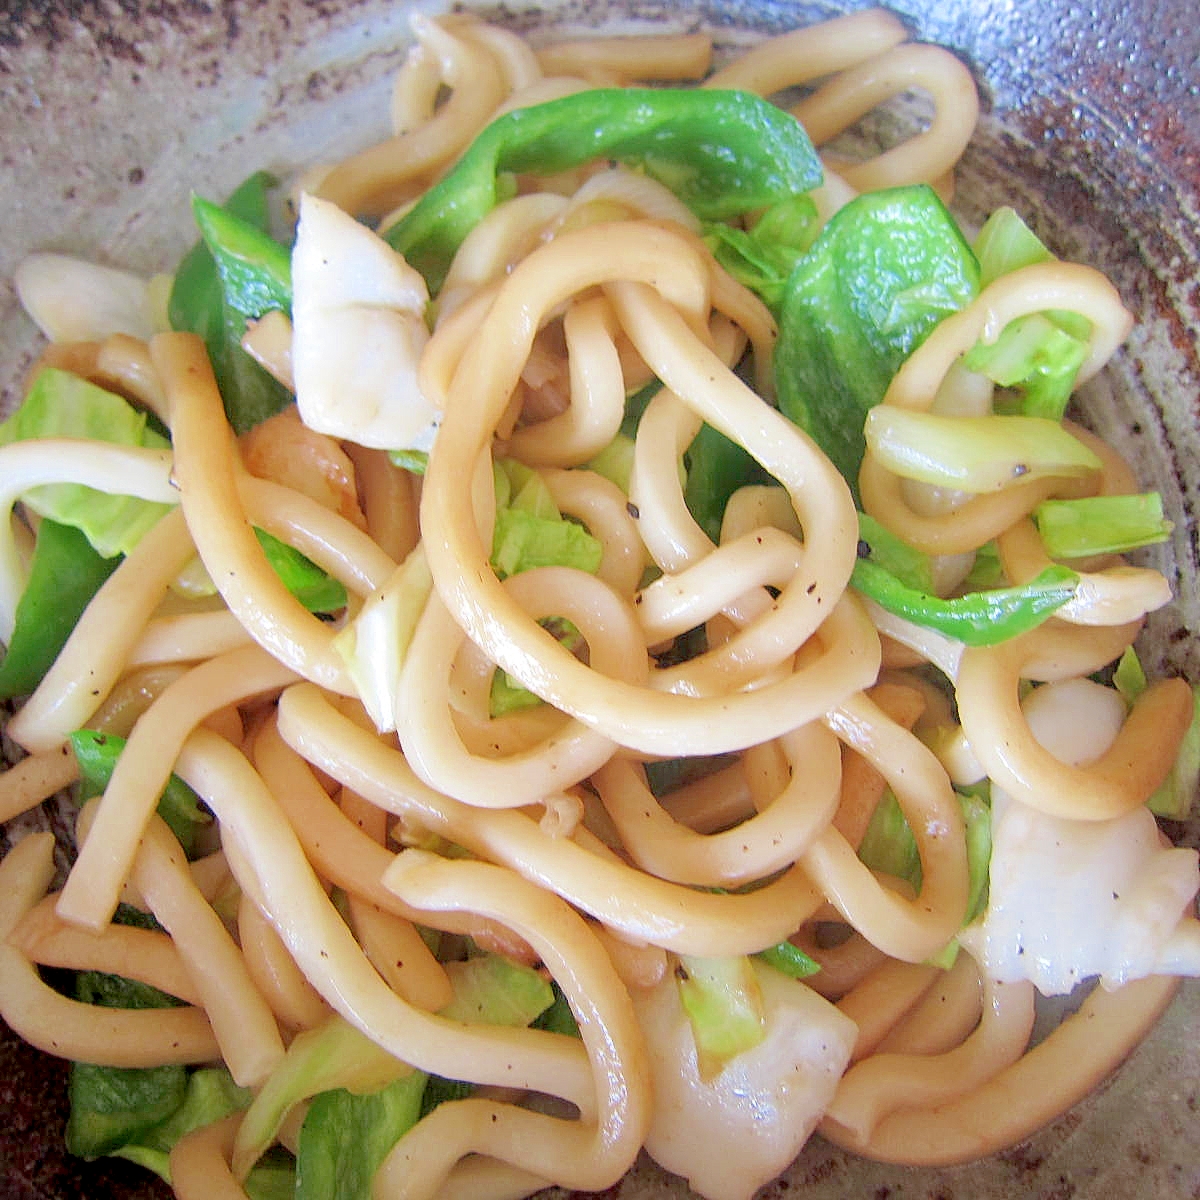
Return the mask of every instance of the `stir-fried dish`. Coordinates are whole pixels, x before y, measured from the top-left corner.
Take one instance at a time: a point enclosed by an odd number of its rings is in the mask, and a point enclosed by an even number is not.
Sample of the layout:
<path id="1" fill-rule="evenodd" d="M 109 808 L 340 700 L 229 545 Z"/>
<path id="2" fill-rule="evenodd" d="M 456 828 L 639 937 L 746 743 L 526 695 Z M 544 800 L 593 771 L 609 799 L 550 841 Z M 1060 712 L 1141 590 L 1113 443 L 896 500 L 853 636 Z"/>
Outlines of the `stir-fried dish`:
<path id="1" fill-rule="evenodd" d="M 1148 677 L 1133 646 L 1146 614 L 1171 602 L 1168 580 L 1125 556 L 1170 536 L 1169 513 L 1086 423 L 1082 386 L 1122 344 L 1132 317 L 1095 269 L 1058 260 L 1011 208 L 966 232 L 952 214 L 955 170 L 979 109 L 968 68 L 875 9 L 767 40 L 715 71 L 707 35 L 602 39 L 539 47 L 473 17 L 415 18 L 385 141 L 283 184 L 257 173 L 231 196 L 194 199 L 200 241 L 172 273 L 151 280 L 55 254 L 32 253 L 15 282 L 47 339 L 19 408 L 0 428 L 0 482 L 14 517 L 0 529 L 0 678 L 20 759 L 0 779 L 11 849 L 0 864 L 0 1015 L 31 1044 L 71 1060 L 69 1151 L 141 1162 L 185 1197 L 503 1197 L 612 1187 L 644 1152 L 710 1200 L 744 1200 L 787 1168 L 813 1131 L 874 1159 L 931 1165 L 967 1161 L 1012 1145 L 1083 1097 L 1144 1035 L 1200 960 L 1197 852 L 1170 846 L 1155 819 L 1188 813 L 1200 755 L 1189 683 Z M 933 99 L 929 123 L 901 144 L 857 154 L 841 135 L 884 100 L 915 89 Z M 22 816 L 68 786 L 78 803 L 74 864 L 56 881 L 53 838 Z M 1079 1011 L 1030 1049 L 1036 999 L 1091 987 Z M 272 188 L 289 195 L 293 227 L 271 225 Z M 73 991 L 50 985 L 41 968 L 67 968 Z"/>

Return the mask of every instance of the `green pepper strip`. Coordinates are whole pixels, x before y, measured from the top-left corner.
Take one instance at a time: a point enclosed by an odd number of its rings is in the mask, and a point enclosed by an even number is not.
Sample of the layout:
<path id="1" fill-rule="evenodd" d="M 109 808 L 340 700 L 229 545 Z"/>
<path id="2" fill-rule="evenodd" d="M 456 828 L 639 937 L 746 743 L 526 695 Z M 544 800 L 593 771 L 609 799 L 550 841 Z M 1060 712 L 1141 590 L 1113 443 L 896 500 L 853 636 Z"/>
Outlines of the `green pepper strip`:
<path id="1" fill-rule="evenodd" d="M 102 793 L 110 781 L 118 759 L 126 744 L 126 739 L 115 734 L 84 729 L 73 732 L 68 739 L 80 767 L 81 779 L 81 799 Z M 172 773 L 160 797 L 157 811 L 175 835 L 189 858 L 194 854 L 198 828 L 211 822 L 211 817 L 201 808 L 199 797 L 182 779 Z"/>
<path id="2" fill-rule="evenodd" d="M 193 206 L 204 237 L 183 259 L 175 278 L 168 306 L 169 320 L 173 329 L 196 333 L 204 339 L 230 423 L 239 435 L 284 408 L 292 395 L 240 347 L 247 321 L 273 309 L 291 310 L 290 251 L 268 236 L 267 190 L 275 181 L 260 171 L 245 181 L 230 197 L 222 209 L 197 198 Z"/>
<path id="3" fill-rule="evenodd" d="M 417 205 L 384 235 L 425 278 L 434 292 L 442 283 L 451 258 L 466 235 L 499 202 L 501 172 L 555 173 L 603 157 L 644 168 L 704 219 L 724 219 L 773 204 L 819 185 L 822 177 L 820 162 L 802 127 L 788 114 L 750 93 L 716 90 L 658 90 L 633 88 L 591 90 L 502 115 L 482 132 L 453 169 L 421 198 Z"/>
<path id="4" fill-rule="evenodd" d="M 819 964 L 801 949 L 789 941 L 784 941 L 753 955 L 776 970 L 794 979 L 803 979 L 818 973 L 821 969 Z"/>
<path id="5" fill-rule="evenodd" d="M 79 529 L 43 519 L 39 526 L 29 578 L 17 608 L 13 636 L 0 669 L 0 699 L 31 693 L 54 662 L 86 606 L 121 560 L 119 556 L 108 559 L 99 556 Z"/>
<path id="6" fill-rule="evenodd" d="M 884 568 L 866 559 L 858 559 L 851 577 L 852 586 L 889 612 L 924 627 L 931 628 L 972 646 L 995 645 L 1035 628 L 1050 616 L 1074 595 L 1078 582 L 1076 573 L 1060 566 L 1049 567 L 1026 585 L 972 593 L 947 600 L 909 588 Z"/>
<path id="7" fill-rule="evenodd" d="M 218 326 L 223 321 L 225 298 L 216 264 L 206 244 L 201 240 L 185 255 L 176 273 L 168 307 L 168 317 L 173 328 L 197 332 L 207 337 L 207 331 Z M 226 213 L 233 219 L 254 230 L 265 231 L 268 223 L 267 190 L 275 183 L 271 175 L 260 171 L 247 178 L 229 197 L 224 207 Z"/>
<path id="8" fill-rule="evenodd" d="M 252 319 L 277 310 L 290 314 L 292 300 L 291 249 L 278 242 L 267 233 L 215 204 L 196 196 L 192 202 L 195 219 L 221 278 L 225 302 L 242 316 Z"/>

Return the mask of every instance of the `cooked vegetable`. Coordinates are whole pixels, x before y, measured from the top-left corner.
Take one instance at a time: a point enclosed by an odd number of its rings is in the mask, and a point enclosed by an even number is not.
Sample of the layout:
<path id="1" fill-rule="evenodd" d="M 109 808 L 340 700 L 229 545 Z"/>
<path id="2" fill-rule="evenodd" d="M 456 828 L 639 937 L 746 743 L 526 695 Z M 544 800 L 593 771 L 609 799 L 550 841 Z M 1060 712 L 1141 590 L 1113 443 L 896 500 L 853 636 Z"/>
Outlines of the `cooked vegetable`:
<path id="1" fill-rule="evenodd" d="M 232 1163 L 235 1173 L 244 1175 L 270 1145 L 288 1114 L 300 1102 L 321 1093 L 341 1088 L 364 1095 L 413 1074 L 412 1069 L 389 1054 L 336 1014 L 319 1027 L 298 1033 L 289 1046 L 285 1055 L 256 1096 L 239 1129 Z"/>
<path id="2" fill-rule="evenodd" d="M 166 1119 L 142 1132 L 111 1151 L 114 1156 L 125 1158 L 153 1170 L 166 1182 L 170 1183 L 169 1157 L 174 1144 L 189 1132 L 210 1124 L 247 1107 L 251 1100 L 251 1091 L 237 1086 L 225 1068 L 202 1068 L 188 1073 L 182 1101 Z M 264 1180 L 252 1177 L 247 1182 L 247 1190 L 253 1198 Z"/>
<path id="3" fill-rule="evenodd" d="M 290 251 L 267 233 L 266 192 L 275 181 L 260 172 L 243 186 L 255 189 L 254 208 L 239 212 L 233 196 L 224 208 L 197 196 L 192 199 L 193 214 L 220 276 L 222 296 L 228 306 L 245 318 L 256 319 L 272 311 L 291 312 L 293 288 Z"/>
<path id="4" fill-rule="evenodd" d="M 902 810 L 893 793 L 889 789 L 878 804 L 858 849 L 858 856 L 870 869 L 903 879 L 919 892 L 923 874 L 915 839 Z M 968 896 L 962 924 L 967 925 L 985 909 L 992 846 L 990 805 L 983 796 L 956 791 L 963 816 L 969 883 Z M 956 938 L 932 962 L 944 968 L 952 967 L 959 949 Z"/>
<path id="5" fill-rule="evenodd" d="M 230 422 L 239 434 L 287 406 L 291 395 L 240 347 L 248 316 L 256 317 L 273 307 L 291 307 L 282 288 L 287 251 L 270 240 L 267 194 L 275 180 L 263 171 L 249 177 L 224 203 L 225 219 L 214 218 L 212 207 L 199 201 L 196 216 L 205 221 L 205 236 L 181 262 L 169 300 L 168 315 L 173 329 L 197 333 L 204 339 Z M 255 299 L 270 306 L 255 311 Z"/>
<path id="6" fill-rule="evenodd" d="M 770 477 L 745 449 L 705 423 L 690 444 L 685 456 L 687 475 L 684 497 L 690 512 L 702 529 L 714 542 L 718 541 L 725 508 L 731 495 L 740 488 L 751 484 L 768 482 Z"/>
<path id="7" fill-rule="evenodd" d="M 51 342 L 62 343 L 100 341 L 116 333 L 147 339 L 159 330 L 163 276 L 148 280 L 136 274 L 59 253 L 47 252 L 31 254 L 20 262 L 12 280 L 24 308 Z"/>
<path id="8" fill-rule="evenodd" d="M 89 439 L 126 446 L 167 449 L 170 442 L 150 426 L 147 415 L 122 398 L 62 369 L 47 368 L 40 371 L 21 406 L 0 428 L 0 445 L 41 438 Z M 80 484 L 62 483 L 35 487 L 21 497 L 24 504 L 39 515 L 81 530 L 100 556 L 107 558 L 127 553 L 170 508 L 166 505 L 126 495 L 105 493 Z"/>
<path id="9" fill-rule="evenodd" d="M 1018 388 L 1023 395 L 1018 410 L 1024 416 L 1061 420 L 1073 389 L 1078 372 L 1088 353 L 1087 341 L 1071 335 L 1047 317 L 1040 314 L 1031 314 L 1009 323 L 993 343 L 978 343 L 962 360 L 966 368 L 984 375 L 1000 386 Z"/>
<path id="10" fill-rule="evenodd" d="M 1099 457 L 1058 422 L 1044 418 L 1006 415 L 944 417 L 932 413 L 911 411 L 888 405 L 878 405 L 867 415 L 864 431 L 866 441 L 881 464 L 897 475 L 929 484 L 976 493 L 995 491 L 1016 480 L 1053 476 L 1080 477 L 1100 469 Z"/>
<path id="11" fill-rule="evenodd" d="M 863 427 L 867 412 L 882 399 L 895 372 L 941 320 L 974 299 L 979 285 L 978 264 L 953 219 L 930 188 L 917 185 L 861 195 L 835 214 L 789 278 L 780 315 L 780 336 L 775 355 L 775 378 L 780 410 L 812 435 L 854 489 L 865 446 Z"/>
<path id="12" fill-rule="evenodd" d="M 1123 552 L 1167 540 L 1174 525 L 1164 517 L 1161 494 L 1152 492 L 1134 495 L 1088 497 L 1070 500 L 1046 500 L 1034 509 L 1032 516 L 1048 555 L 1054 558 L 1069 558 Z"/>
<path id="13" fill-rule="evenodd" d="M 509 507 L 497 513 L 491 561 L 502 578 L 541 566 L 565 566 L 593 573 L 598 569 L 602 552 L 600 544 L 584 527 L 561 517 L 544 517 L 523 509 Z"/>
<path id="14" fill-rule="evenodd" d="M 69 739 L 73 751 L 79 763 L 82 783 L 80 800 L 102 793 L 110 780 L 119 757 L 126 744 L 126 739 L 116 734 L 89 730 L 80 730 L 72 733 Z M 189 857 L 194 853 L 198 828 L 210 823 L 212 818 L 201 806 L 199 797 L 189 786 L 173 774 L 162 792 L 157 811 L 170 828 Z"/>
<path id="15" fill-rule="evenodd" d="M 358 613 L 336 636 L 333 645 L 346 664 L 361 700 L 380 731 L 395 729 L 395 707 L 402 669 L 413 635 L 434 586 L 423 549 L 418 545 L 383 586 L 367 597 Z"/>
<path id="16" fill-rule="evenodd" d="M 869 515 L 859 512 L 860 558 L 866 558 L 892 575 L 906 587 L 918 592 L 933 593 L 933 576 L 932 565 L 928 556 L 910 546 Z"/>
<path id="17" fill-rule="evenodd" d="M 968 593 L 947 600 L 909 585 L 875 560 L 871 545 L 864 540 L 868 556 L 858 558 L 851 576 L 851 585 L 886 610 L 918 625 L 934 629 L 969 645 L 994 645 L 1036 627 L 1075 595 L 1079 577 L 1074 572 L 1062 566 L 1050 566 L 1027 584 Z"/>
<path id="18" fill-rule="evenodd" d="M 820 965 L 802 950 L 791 942 L 785 941 L 763 950 L 754 956 L 775 970 L 793 979 L 803 979 L 820 972 Z"/>
<path id="19" fill-rule="evenodd" d="M 423 195 L 416 206 L 389 230 L 385 237 L 426 279 L 435 293 L 461 240 L 501 199 L 505 172 L 552 174 L 603 157 L 639 167 L 668 186 L 702 218 L 724 219 L 767 206 L 813 188 L 821 180 L 820 162 L 801 126 L 788 115 L 750 93 L 714 90 L 658 90 L 626 88 L 591 90 L 507 113 L 486 128 L 448 174 Z"/>
<path id="20" fill-rule="evenodd" d="M 44 518 L 39 525 L 29 577 L 16 610 L 14 632 L 0 668 L 0 699 L 32 693 L 55 660 L 87 604 L 121 560 L 117 557 L 105 558 L 98 554 L 80 530 Z"/>
<path id="21" fill-rule="evenodd" d="M 362 1095 L 343 1088 L 324 1092 L 313 1099 L 301 1129 L 297 1159 L 296 1200 L 370 1200 L 372 1179 L 380 1163 L 398 1139 L 427 1111 L 423 1101 L 429 1078 L 424 1072 L 413 1071 L 379 1089 Z M 444 1017 L 469 1023 L 525 1027 L 553 1004 L 552 985 L 533 970 L 494 954 L 445 964 L 455 992 L 451 1004 L 441 1011 Z M 439 1099 L 461 1098 L 470 1086 L 440 1080 L 434 1090 L 443 1093 Z"/>
<path id="22" fill-rule="evenodd" d="M 348 600 L 345 586 L 329 575 L 296 549 L 263 530 L 255 528 L 255 535 L 271 567 L 287 588 L 305 608 L 315 613 L 334 613 L 344 608 Z"/>
<path id="23" fill-rule="evenodd" d="M 111 1153 L 128 1142 L 136 1141 L 152 1127 L 161 1123 L 182 1104 L 187 1088 L 187 1069 L 177 1065 L 143 1068 L 116 1068 L 84 1063 L 72 1063 L 69 1089 L 70 1111 L 66 1132 L 67 1148 L 72 1153 L 88 1159 Z M 177 1006 L 180 1001 L 143 982 L 88 970 L 75 976 L 75 999 L 105 1007 L 139 1009 Z M 122 912 L 116 919 L 127 919 Z"/>
<path id="24" fill-rule="evenodd" d="M 729 1060 L 761 1043 L 765 1036 L 765 1019 L 761 988 L 749 958 L 744 956 L 718 957 L 681 956 L 676 976 L 680 1000 L 691 1024 L 700 1079 L 707 1080 L 720 1073 Z"/>
<path id="25" fill-rule="evenodd" d="M 1080 366 L 1086 356 L 1091 322 L 1077 313 L 1050 311 L 1017 319 L 1001 331 L 994 342 L 978 345 L 964 358 L 966 367 L 984 374 L 1001 386 L 1018 388 L 1021 393 L 1019 411 L 1024 415 L 1061 420 Z M 979 260 L 982 288 L 1008 273 L 1030 265 L 1051 261 L 1055 258 L 1012 208 L 1005 206 L 992 213 L 977 236 L 973 247 Z"/>
<path id="26" fill-rule="evenodd" d="M 737 280 L 757 293 L 772 310 L 777 310 L 782 302 L 789 276 L 805 252 L 810 248 L 821 228 L 815 202 L 807 194 L 789 198 L 769 208 L 746 230 L 724 222 L 710 222 L 704 226 L 704 240 L 720 264 Z"/>
<path id="27" fill-rule="evenodd" d="M 302 1127 L 297 1151 L 295 1200 L 369 1200 L 373 1175 L 394 1144 L 419 1118 L 427 1078 L 422 1072 L 414 1072 L 368 1095 L 356 1095 L 344 1089 L 323 1092 L 312 1100 Z"/>
<path id="28" fill-rule="evenodd" d="M 1146 803 L 1156 816 L 1172 820 L 1185 820 L 1191 812 L 1200 789 L 1200 687 L 1193 685 L 1193 716 L 1169 775 Z M 1129 646 L 1119 661 L 1113 675 L 1113 685 L 1128 705 L 1132 705 L 1148 686 L 1146 675 L 1135 650 Z"/>

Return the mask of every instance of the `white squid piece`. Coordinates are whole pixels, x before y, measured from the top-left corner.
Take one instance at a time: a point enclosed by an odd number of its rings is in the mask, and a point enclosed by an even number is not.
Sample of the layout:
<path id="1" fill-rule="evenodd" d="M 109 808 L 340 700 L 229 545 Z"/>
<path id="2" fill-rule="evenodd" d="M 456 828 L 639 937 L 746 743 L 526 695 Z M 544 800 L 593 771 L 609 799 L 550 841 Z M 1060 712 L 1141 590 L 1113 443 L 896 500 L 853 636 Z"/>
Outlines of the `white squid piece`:
<path id="1" fill-rule="evenodd" d="M 305 424 L 316 431 L 374 448 L 429 450 L 441 416 L 438 409 L 424 397 L 417 383 L 418 362 L 429 335 L 423 318 L 429 295 L 423 278 L 378 236 L 333 204 L 307 194 L 301 198 L 298 233 L 292 257 L 293 291 L 293 372 L 298 409 Z"/>
<path id="2" fill-rule="evenodd" d="M 699 1077 L 695 1044 L 689 1020 L 682 1007 L 674 978 L 669 974 L 654 989 L 633 991 L 636 1014 L 646 1036 L 655 1095 L 654 1117 L 644 1146 L 652 1158 L 666 1169 L 687 1179 L 693 1189 L 707 1200 L 750 1200 L 760 1187 L 779 1175 L 795 1157 L 825 1110 L 847 1066 L 857 1033 L 856 1025 L 810 988 L 768 967 L 752 963 L 762 991 L 766 1036 L 760 1044 L 733 1057 L 720 1073 L 706 1082 Z"/>
<path id="3" fill-rule="evenodd" d="M 1046 815 L 995 789 L 993 799 L 989 905 L 982 919 L 959 935 L 992 977 L 1004 982 L 1028 979 L 1045 995 L 1066 994 L 1085 978 L 1098 977 L 1102 987 L 1113 988 L 1153 973 L 1197 973 L 1200 969 L 1200 938 L 1190 910 L 1200 882 L 1196 850 L 1166 846 L 1151 812 L 1144 806 L 1116 819 L 1088 823 Z M 1110 746 L 1125 716 L 1124 703 L 1115 691 L 1083 678 L 1037 687 L 1025 701 L 1025 713 L 1038 742 L 1063 761 L 1083 767 L 1101 756 Z"/>

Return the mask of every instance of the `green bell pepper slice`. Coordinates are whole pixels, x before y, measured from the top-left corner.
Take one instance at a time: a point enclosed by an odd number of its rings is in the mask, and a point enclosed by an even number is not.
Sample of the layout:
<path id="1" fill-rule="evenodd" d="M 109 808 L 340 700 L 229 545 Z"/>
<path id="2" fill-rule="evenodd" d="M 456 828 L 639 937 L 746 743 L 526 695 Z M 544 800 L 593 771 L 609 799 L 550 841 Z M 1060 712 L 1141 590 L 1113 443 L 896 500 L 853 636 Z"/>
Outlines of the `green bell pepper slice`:
<path id="1" fill-rule="evenodd" d="M 802 127 L 790 115 L 750 93 L 718 90 L 607 88 L 586 91 L 505 114 L 484 129 L 457 164 L 384 237 L 425 277 L 433 292 L 440 286 L 454 253 L 467 234 L 502 198 L 505 174 L 523 172 L 553 174 L 603 157 L 638 167 L 667 186 L 702 219 L 722 220 L 771 205 L 817 186 L 823 178 L 819 159 Z"/>

